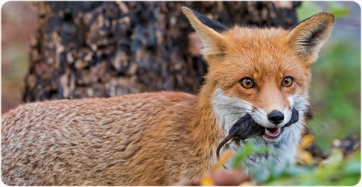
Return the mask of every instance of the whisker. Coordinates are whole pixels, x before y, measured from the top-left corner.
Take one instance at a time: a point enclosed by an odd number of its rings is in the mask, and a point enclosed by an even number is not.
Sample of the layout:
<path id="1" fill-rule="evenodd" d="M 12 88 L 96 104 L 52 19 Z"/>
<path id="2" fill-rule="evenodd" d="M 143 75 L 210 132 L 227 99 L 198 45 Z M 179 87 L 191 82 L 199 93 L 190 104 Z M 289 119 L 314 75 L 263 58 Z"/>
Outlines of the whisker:
<path id="1" fill-rule="evenodd" d="M 325 128 L 326 127 L 322 125 L 322 124 L 315 120 L 311 119 L 309 120 L 315 122 L 318 124 L 324 129 L 327 134 L 328 130 Z M 328 126 L 328 125 L 327 124 L 327 126 Z"/>
<path id="2" fill-rule="evenodd" d="M 237 113 L 233 112 L 235 113 L 229 113 L 225 115 L 222 116 L 238 115 L 241 114 L 242 115 L 247 114 L 247 112 L 243 112 Z M 241 115 L 240 117 L 242 117 Z"/>
<path id="3" fill-rule="evenodd" d="M 295 124 L 296 127 L 300 132 L 302 135 L 303 133 L 301 129 L 300 126 Z"/>
<path id="4" fill-rule="evenodd" d="M 307 126 L 308 132 L 306 133 L 311 133 L 315 138 L 316 136 L 316 135 L 314 131 L 307 122 L 306 124 L 306 128 Z"/>
<path id="5" fill-rule="evenodd" d="M 231 106 L 219 107 L 218 105 L 218 109 L 239 109 L 246 110 L 251 112 L 252 110 L 249 109 L 241 106 Z"/>

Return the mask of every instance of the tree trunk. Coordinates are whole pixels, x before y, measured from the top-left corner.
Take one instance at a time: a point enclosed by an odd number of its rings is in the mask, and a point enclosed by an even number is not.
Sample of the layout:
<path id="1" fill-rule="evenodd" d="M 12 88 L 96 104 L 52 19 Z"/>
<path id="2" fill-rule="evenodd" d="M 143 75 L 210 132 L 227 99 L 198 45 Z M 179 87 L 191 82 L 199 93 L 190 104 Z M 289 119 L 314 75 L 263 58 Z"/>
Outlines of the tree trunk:
<path id="1" fill-rule="evenodd" d="M 181 12 L 181 6 L 187 6 L 228 26 L 232 26 L 236 23 L 242 25 L 264 27 L 278 26 L 289 28 L 297 23 L 295 8 L 301 3 L 293 2 L 35 2 L 38 9 L 38 17 L 37 30 L 31 41 L 30 62 L 29 71 L 25 78 L 25 86 L 23 90 L 23 102 L 66 98 L 101 97 L 107 97 L 138 92 L 168 90 L 174 90 L 197 93 L 208 68 L 200 55 L 200 44 L 196 35 L 186 18 Z"/>

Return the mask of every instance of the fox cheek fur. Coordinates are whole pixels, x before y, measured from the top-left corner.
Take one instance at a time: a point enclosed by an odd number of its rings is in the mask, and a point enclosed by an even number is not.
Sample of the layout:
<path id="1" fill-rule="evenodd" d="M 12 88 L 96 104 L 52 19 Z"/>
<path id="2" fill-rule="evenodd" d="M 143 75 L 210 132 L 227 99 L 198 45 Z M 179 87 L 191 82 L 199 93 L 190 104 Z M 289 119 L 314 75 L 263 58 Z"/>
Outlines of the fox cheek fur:
<path id="1" fill-rule="evenodd" d="M 334 15 L 327 12 L 322 12 L 311 17 L 289 30 L 274 28 L 244 28 L 236 26 L 230 29 L 199 14 L 193 10 L 183 7 L 184 12 L 202 40 L 204 57 L 209 65 L 209 73 L 206 77 L 206 89 L 213 94 L 212 99 L 213 112 L 220 127 L 227 138 L 222 141 L 222 145 L 230 138 L 253 141 L 258 144 L 266 145 L 275 150 L 273 155 L 251 158 L 244 162 L 244 169 L 248 172 L 251 167 L 272 161 L 276 161 L 281 165 L 293 161 L 295 153 L 295 148 L 298 144 L 305 126 L 305 114 L 308 110 L 308 91 L 311 78 L 309 66 L 317 60 L 319 50 L 329 35 L 334 23 Z M 239 146 L 235 142 L 225 147 L 236 150 Z M 241 122 L 246 116 L 248 121 Z M 263 172 L 268 175 L 268 170 Z M 222 147 L 220 143 L 218 150 Z"/>

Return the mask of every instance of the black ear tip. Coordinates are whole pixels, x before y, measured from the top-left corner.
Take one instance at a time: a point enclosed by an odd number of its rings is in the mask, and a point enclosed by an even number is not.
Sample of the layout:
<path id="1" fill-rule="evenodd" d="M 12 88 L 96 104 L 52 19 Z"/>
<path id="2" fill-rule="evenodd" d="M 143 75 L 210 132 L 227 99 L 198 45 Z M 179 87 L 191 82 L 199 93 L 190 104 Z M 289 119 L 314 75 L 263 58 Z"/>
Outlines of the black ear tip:
<path id="1" fill-rule="evenodd" d="M 191 12 L 191 11 L 188 7 L 184 6 L 183 5 L 181 9 L 182 11 L 182 12 L 186 14 L 186 12 Z"/>
<path id="2" fill-rule="evenodd" d="M 183 7 L 181 8 L 183 12 L 183 13 L 187 14 L 191 13 L 192 14 L 203 24 L 218 32 L 220 32 L 228 30 L 229 28 L 224 25 L 201 14 L 195 10 L 192 9 L 185 6 L 181 6 Z"/>
<path id="3" fill-rule="evenodd" d="M 185 6 L 182 6 L 181 9 L 184 14 L 189 13 L 190 13 L 196 16 L 197 18 L 199 14 L 197 11 L 196 11 L 192 9 Z"/>
<path id="4" fill-rule="evenodd" d="M 183 5 L 181 9 L 184 11 L 190 11 L 190 9 L 188 7 L 184 6 Z"/>
<path id="5" fill-rule="evenodd" d="M 191 12 L 192 13 L 196 16 L 200 15 L 200 13 L 199 13 L 195 10 L 185 6 L 181 6 L 183 7 L 181 8 L 183 12 L 188 11 L 186 12 Z"/>

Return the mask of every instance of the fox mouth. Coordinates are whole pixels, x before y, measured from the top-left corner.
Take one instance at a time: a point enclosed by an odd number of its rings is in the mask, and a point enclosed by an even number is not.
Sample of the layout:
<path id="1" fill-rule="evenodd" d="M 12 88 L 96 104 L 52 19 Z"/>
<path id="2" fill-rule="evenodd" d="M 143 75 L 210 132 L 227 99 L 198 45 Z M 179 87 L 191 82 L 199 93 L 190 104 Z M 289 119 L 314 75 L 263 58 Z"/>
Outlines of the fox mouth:
<path id="1" fill-rule="evenodd" d="M 279 137 L 283 132 L 285 127 L 289 127 L 291 125 L 295 123 L 299 120 L 299 115 L 298 111 L 294 108 L 292 110 L 292 114 L 291 118 L 287 124 L 282 127 L 268 128 L 264 127 L 256 122 L 251 116 L 250 114 L 247 114 L 241 118 L 233 125 L 229 131 L 229 135 L 230 135 L 236 139 L 243 140 L 251 136 L 260 136 L 264 137 L 268 139 L 275 139 Z"/>
<path id="2" fill-rule="evenodd" d="M 284 129 L 285 128 L 265 128 L 264 133 L 263 135 L 268 138 L 275 138 L 279 137 Z"/>
<path id="3" fill-rule="evenodd" d="M 269 143 L 273 143 L 277 141 L 284 131 L 285 128 L 295 123 L 299 120 L 299 115 L 298 111 L 294 108 L 292 110 L 292 116 L 289 122 L 285 125 L 283 127 L 269 128 L 264 127 L 256 123 L 254 119 L 252 118 L 250 114 L 247 114 L 242 117 L 233 125 L 229 131 L 229 135 L 222 140 L 219 144 L 216 151 L 217 155 L 218 158 L 219 156 L 219 152 L 222 146 L 232 143 L 233 141 L 239 144 L 241 140 L 244 140 L 252 136 L 260 136 L 264 141 Z"/>

